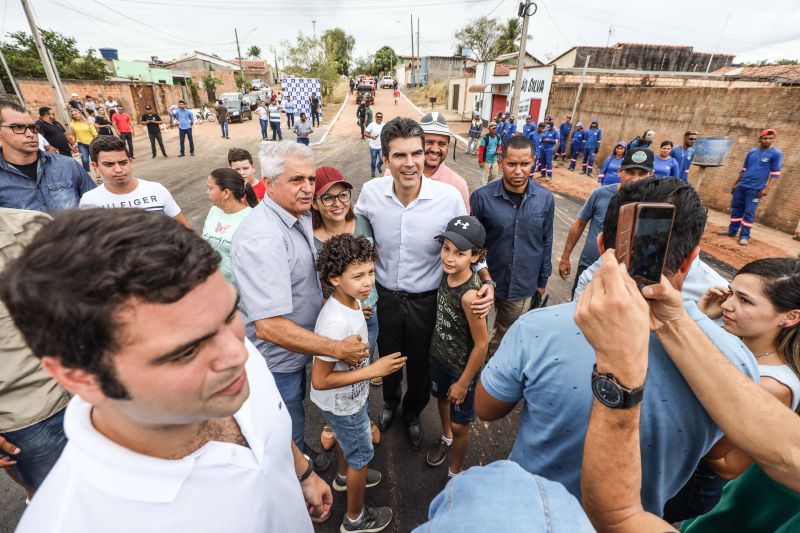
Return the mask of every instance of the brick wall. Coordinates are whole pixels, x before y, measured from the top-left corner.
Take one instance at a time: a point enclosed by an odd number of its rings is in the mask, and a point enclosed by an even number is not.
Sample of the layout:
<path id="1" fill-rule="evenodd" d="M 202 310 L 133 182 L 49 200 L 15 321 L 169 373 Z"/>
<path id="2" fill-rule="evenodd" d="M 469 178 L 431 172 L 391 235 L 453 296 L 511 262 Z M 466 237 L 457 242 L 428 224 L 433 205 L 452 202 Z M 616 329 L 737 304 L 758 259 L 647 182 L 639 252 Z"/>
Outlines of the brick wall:
<path id="1" fill-rule="evenodd" d="M 702 79 L 695 78 L 682 80 L 669 78 L 648 83 L 639 76 L 637 85 L 633 76 L 599 76 L 584 85 L 580 104 L 572 122 L 582 121 L 587 129 L 592 119 L 597 119 L 603 132 L 603 147 L 598 155 L 598 166 L 605 160 L 616 142 L 623 140 L 627 142 L 649 128 L 657 132 L 653 146 L 657 148 L 663 140 L 670 140 L 677 145 L 682 142 L 683 133 L 689 129 L 699 130 L 701 136 L 732 137 L 734 142 L 723 166 L 706 168 L 699 192 L 708 207 L 723 211 L 728 210 L 731 198 L 730 189 L 737 176 L 748 149 L 758 146 L 758 132 L 767 127 L 775 128 L 778 133 L 774 146 L 783 150 L 784 160 L 781 178 L 770 196 L 763 200 L 756 215 L 758 221 L 783 231 L 793 232 L 800 218 L 800 152 L 796 148 L 800 140 L 800 88 L 738 83 L 709 79 L 704 88 Z M 576 94 L 578 75 L 556 75 L 547 109 L 559 125 L 567 113 L 571 112 Z M 691 182 L 696 183 L 699 167 L 692 165 Z"/>

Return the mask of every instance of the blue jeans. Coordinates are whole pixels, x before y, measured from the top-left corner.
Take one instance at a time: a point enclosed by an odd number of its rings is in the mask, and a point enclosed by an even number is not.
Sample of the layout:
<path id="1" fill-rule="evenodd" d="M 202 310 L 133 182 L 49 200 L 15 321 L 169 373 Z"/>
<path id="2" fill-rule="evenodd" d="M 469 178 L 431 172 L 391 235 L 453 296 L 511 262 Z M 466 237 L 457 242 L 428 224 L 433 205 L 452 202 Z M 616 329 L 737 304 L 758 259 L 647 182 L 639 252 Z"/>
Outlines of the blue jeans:
<path id="1" fill-rule="evenodd" d="M 459 380 L 460 375 L 445 366 L 436 359 L 431 356 L 430 361 L 431 391 L 431 395 L 440 400 L 446 400 L 448 397 L 448 392 L 451 386 Z M 475 416 L 474 407 L 475 387 L 479 376 L 476 376 L 469 385 L 464 401 L 458 405 L 450 403 L 450 419 L 452 423 L 467 425 L 474 421 Z"/>
<path id="2" fill-rule="evenodd" d="M 262 137 L 262 141 L 267 139 L 267 133 L 268 121 L 266 120 L 260 119 L 260 125 Z"/>
<path id="3" fill-rule="evenodd" d="M 20 449 L 20 453 L 12 457 L 18 462 L 11 467 L 16 473 L 23 484 L 37 490 L 60 456 L 67 441 L 63 428 L 63 419 L 66 408 L 46 419 L 32 426 L 18 430 L 4 433 L 5 438 Z"/>
<path id="4" fill-rule="evenodd" d="M 291 128 L 294 124 L 294 113 L 290 113 L 288 112 L 286 113 L 287 123 L 287 127 Z"/>
<path id="5" fill-rule="evenodd" d="M 192 132 L 192 128 L 184 129 L 179 128 L 179 138 L 180 154 L 183 155 L 185 154 L 185 138 L 188 137 L 190 154 L 194 154 L 194 148 Z"/>
<path id="6" fill-rule="evenodd" d="M 310 139 L 307 137 L 298 137 L 297 140 L 297 142 L 303 144 L 307 146 L 309 145 Z"/>
<path id="7" fill-rule="evenodd" d="M 377 340 L 379 329 L 377 311 L 377 304 L 373 305 L 371 318 L 367 320 L 369 352 L 370 356 L 370 361 L 375 361 L 375 353 L 377 346 Z"/>
<path id="8" fill-rule="evenodd" d="M 222 135 L 223 136 L 227 138 L 229 134 L 229 127 L 228 122 L 229 121 L 225 120 L 220 122 L 221 131 Z"/>
<path id="9" fill-rule="evenodd" d="M 372 442 L 370 422 L 368 411 L 368 403 L 367 401 L 357 413 L 350 415 L 337 415 L 331 412 L 322 410 L 322 415 L 326 422 L 331 428 L 338 443 L 341 448 L 347 465 L 355 469 L 360 469 L 368 465 L 374 456 L 374 447 Z"/>
<path id="10" fill-rule="evenodd" d="M 305 413 L 303 403 L 305 397 L 306 385 L 306 366 L 301 369 L 293 372 L 283 373 L 272 373 L 277 387 L 291 418 L 292 424 L 292 440 L 302 452 L 304 449 L 304 433 Z"/>
<path id="11" fill-rule="evenodd" d="M 276 141 L 276 135 L 278 140 L 282 140 L 281 127 L 280 121 L 270 121 L 269 123 L 271 128 L 272 134 L 272 141 Z"/>
<path id="12" fill-rule="evenodd" d="M 83 167 L 86 172 L 90 172 L 90 159 L 89 144 L 77 143 L 78 148 L 80 155 Z"/>
<path id="13" fill-rule="evenodd" d="M 381 150 L 379 147 L 378 149 L 370 148 L 370 158 L 371 172 L 373 175 L 376 171 L 376 167 L 378 172 L 382 172 L 382 167 Z"/>

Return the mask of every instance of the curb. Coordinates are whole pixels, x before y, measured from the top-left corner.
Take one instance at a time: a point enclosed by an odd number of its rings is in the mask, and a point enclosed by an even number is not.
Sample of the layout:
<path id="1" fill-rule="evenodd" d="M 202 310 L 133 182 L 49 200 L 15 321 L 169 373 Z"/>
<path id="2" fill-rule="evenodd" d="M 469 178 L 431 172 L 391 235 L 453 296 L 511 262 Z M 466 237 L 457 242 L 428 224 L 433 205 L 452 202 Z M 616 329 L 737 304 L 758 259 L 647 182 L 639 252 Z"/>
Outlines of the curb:
<path id="1" fill-rule="evenodd" d="M 337 121 L 343 110 L 348 101 L 350 92 L 348 92 L 345 98 L 338 111 L 329 125 L 327 130 L 319 141 L 310 143 L 311 146 L 316 146 L 320 145 L 324 142 Z"/>
<path id="2" fill-rule="evenodd" d="M 421 117 L 425 114 L 412 102 L 410 100 L 402 91 L 400 94 L 413 109 L 418 112 Z M 468 146 L 468 140 L 459 135 L 453 134 L 452 135 L 456 140 L 461 142 L 464 146 Z"/>

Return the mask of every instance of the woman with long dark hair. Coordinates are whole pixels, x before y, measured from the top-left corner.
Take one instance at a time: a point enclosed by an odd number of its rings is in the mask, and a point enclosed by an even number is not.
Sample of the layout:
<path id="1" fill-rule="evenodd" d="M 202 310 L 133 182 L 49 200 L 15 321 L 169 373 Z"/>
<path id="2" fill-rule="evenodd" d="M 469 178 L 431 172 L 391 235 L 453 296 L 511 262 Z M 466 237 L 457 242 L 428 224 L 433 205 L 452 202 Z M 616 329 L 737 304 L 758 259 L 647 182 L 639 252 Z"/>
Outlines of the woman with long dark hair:
<path id="1" fill-rule="evenodd" d="M 232 237 L 241 222 L 258 202 L 256 195 L 251 186 L 243 179 L 239 173 L 229 168 L 219 168 L 212 171 L 207 179 L 207 194 L 212 204 L 204 224 L 202 236 L 221 256 L 220 269 L 227 280 L 232 283 L 230 252 Z"/>

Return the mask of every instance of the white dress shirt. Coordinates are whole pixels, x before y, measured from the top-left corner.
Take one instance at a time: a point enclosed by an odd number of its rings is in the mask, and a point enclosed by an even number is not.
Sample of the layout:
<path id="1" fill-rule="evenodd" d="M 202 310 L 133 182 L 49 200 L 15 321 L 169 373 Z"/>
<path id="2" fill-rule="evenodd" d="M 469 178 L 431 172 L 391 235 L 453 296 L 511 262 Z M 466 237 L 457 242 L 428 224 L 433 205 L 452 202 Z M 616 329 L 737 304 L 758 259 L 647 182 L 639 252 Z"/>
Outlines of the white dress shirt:
<path id="1" fill-rule="evenodd" d="M 90 418 L 92 406 L 76 396 L 67 407 L 64 426 L 69 441 L 61 456 L 25 512 L 17 529 L 18 533 L 61 533 L 110 532 L 119 533 L 313 532 L 294 466 L 291 449 L 291 420 L 263 358 L 250 341 L 245 341 L 249 354 L 246 368 L 251 394 L 234 417 L 250 447 L 224 442 L 212 441 L 180 460 L 166 460 L 136 453 L 111 441 L 95 429 Z"/>
<path id="2" fill-rule="evenodd" d="M 458 216 L 466 215 L 466 209 L 459 193 L 454 187 L 423 177 L 418 197 L 404 207 L 394 192 L 392 176 L 385 176 L 370 180 L 364 184 L 354 211 L 366 217 L 372 225 L 377 256 L 376 271 L 377 281 L 387 289 L 412 293 L 420 293 L 438 289 L 443 273 L 439 257 L 441 245 L 435 240 L 436 236 L 444 232 L 449 221 Z"/>

